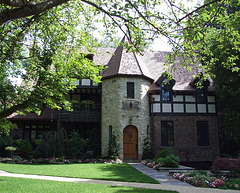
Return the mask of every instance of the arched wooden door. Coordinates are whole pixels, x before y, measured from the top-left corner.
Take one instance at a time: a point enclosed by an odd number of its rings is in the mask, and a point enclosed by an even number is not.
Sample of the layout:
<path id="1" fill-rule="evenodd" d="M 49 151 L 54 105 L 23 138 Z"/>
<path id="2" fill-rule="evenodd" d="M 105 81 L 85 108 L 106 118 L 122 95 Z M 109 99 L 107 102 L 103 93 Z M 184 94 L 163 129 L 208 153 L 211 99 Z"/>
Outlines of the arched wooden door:
<path id="1" fill-rule="evenodd" d="M 124 159 L 138 159 L 138 131 L 136 127 L 132 126 L 128 126 L 124 129 L 123 134 L 123 151 Z"/>

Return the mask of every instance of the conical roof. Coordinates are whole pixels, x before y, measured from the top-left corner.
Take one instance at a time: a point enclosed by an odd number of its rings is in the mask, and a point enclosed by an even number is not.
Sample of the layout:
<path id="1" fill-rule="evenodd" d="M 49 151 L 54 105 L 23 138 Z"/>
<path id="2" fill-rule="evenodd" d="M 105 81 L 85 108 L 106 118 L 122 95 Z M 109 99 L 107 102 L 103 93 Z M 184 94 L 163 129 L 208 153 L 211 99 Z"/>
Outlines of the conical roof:
<path id="1" fill-rule="evenodd" d="M 126 38 L 124 37 L 120 45 L 115 51 L 114 54 L 110 60 L 107 65 L 108 67 L 103 73 L 103 79 L 106 79 L 118 76 L 138 76 L 152 80 L 153 80 L 153 78 L 142 60 L 136 53 L 132 52 L 128 52 L 123 48 L 123 44 L 124 44 Z"/>

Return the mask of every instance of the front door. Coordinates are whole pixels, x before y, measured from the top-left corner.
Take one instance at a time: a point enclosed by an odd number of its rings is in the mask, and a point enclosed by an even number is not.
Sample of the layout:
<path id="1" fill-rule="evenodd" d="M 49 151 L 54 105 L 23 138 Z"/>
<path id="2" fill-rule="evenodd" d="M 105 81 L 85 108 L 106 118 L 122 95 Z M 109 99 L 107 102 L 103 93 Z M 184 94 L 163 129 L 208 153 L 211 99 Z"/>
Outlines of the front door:
<path id="1" fill-rule="evenodd" d="M 136 127 L 132 126 L 128 126 L 124 129 L 123 134 L 123 149 L 124 159 L 138 159 L 138 131 Z"/>

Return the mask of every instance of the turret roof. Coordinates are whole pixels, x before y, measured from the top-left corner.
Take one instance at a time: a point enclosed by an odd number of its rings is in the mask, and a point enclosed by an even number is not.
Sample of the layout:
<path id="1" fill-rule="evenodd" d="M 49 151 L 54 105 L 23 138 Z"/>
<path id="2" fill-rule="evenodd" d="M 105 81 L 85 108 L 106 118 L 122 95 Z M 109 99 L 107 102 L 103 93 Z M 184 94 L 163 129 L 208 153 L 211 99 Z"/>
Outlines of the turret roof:
<path id="1" fill-rule="evenodd" d="M 133 52 L 127 52 L 127 50 L 123 48 L 123 44 L 124 44 L 125 39 L 124 37 L 120 45 L 116 50 L 107 65 L 108 67 L 103 73 L 103 79 L 105 79 L 118 76 L 140 76 L 148 79 L 152 81 L 153 81 L 153 78 L 151 74 L 140 56 Z"/>

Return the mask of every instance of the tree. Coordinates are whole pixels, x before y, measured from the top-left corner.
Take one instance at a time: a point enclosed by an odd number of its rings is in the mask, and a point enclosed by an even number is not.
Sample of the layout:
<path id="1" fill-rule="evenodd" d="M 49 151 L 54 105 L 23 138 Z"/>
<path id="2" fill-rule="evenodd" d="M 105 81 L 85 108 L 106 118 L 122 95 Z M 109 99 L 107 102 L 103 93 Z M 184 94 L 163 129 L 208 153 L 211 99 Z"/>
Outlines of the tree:
<path id="1" fill-rule="evenodd" d="M 231 5 L 232 2 L 225 0 L 216 0 L 198 4 L 192 11 L 182 3 L 177 4 L 172 0 L 165 1 L 155 0 L 151 1 L 145 0 L 78 0 L 74 1 L 62 0 L 46 0 L 42 1 L 36 0 L 0 0 L 0 61 L 1 77 L 4 82 L 3 90 L 5 94 L 0 96 L 0 120 L 19 110 L 33 111 L 39 113 L 41 103 L 45 103 L 50 107 L 59 109 L 63 107 L 70 109 L 70 104 L 65 100 L 64 95 L 74 88 L 73 83 L 75 79 L 90 78 L 96 81 L 100 80 L 99 73 L 104 67 L 98 67 L 85 57 L 87 53 L 94 52 L 93 47 L 97 46 L 91 33 L 103 27 L 99 33 L 104 33 L 106 37 L 111 37 L 119 31 L 126 36 L 130 44 L 125 46 L 130 51 L 140 52 L 155 38 L 165 36 L 173 46 L 174 52 L 168 57 L 169 61 L 174 63 L 174 57 L 179 55 L 183 57 L 182 66 L 196 65 L 200 61 L 204 60 L 203 53 L 207 54 L 211 57 L 213 53 L 209 52 L 207 35 L 209 24 L 214 20 L 218 25 L 226 26 L 226 31 L 233 42 L 234 50 L 239 50 L 239 32 L 233 28 L 238 19 L 236 12 L 231 15 L 225 15 L 226 8 L 220 5 Z M 236 58 L 229 56 L 224 63 L 234 71 L 239 69 L 234 62 Z M 8 80 L 14 78 L 21 77 L 24 84 L 20 86 Z M 213 59 L 204 66 L 207 75 L 209 74 Z M 84 47 L 86 51 L 79 51 Z"/>
<path id="2" fill-rule="evenodd" d="M 211 75 L 214 80 L 214 82 L 218 89 L 217 93 L 218 99 L 218 107 L 220 114 L 221 119 L 219 121 L 221 154 L 227 156 L 225 155 L 236 157 L 239 155 L 240 149 L 240 142 L 239 144 L 240 134 L 239 126 L 240 124 L 240 101 L 238 100 L 240 92 L 240 88 L 239 83 L 240 79 L 240 75 L 238 70 L 240 66 L 239 54 L 239 50 L 235 50 L 235 41 L 232 41 L 231 32 L 230 34 L 226 26 L 222 26 L 217 23 L 213 22 L 210 26 L 211 28 L 208 33 L 209 44 L 208 46 L 212 54 L 210 58 L 207 54 L 203 55 L 206 59 L 202 62 L 203 64 L 208 63 L 213 59 L 215 61 L 210 70 Z M 238 11 L 240 7 L 237 1 L 232 1 L 232 5 L 225 5 L 226 9 L 226 14 L 229 15 L 234 14 Z M 234 22 L 234 27 L 236 32 L 239 31 L 240 27 L 238 22 Z M 229 61 L 234 63 L 230 66 L 225 63 L 229 58 L 233 59 Z M 224 40 L 221 38 L 225 36 Z"/>

